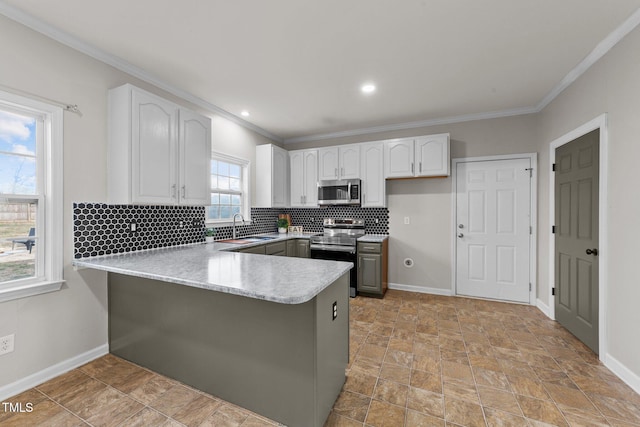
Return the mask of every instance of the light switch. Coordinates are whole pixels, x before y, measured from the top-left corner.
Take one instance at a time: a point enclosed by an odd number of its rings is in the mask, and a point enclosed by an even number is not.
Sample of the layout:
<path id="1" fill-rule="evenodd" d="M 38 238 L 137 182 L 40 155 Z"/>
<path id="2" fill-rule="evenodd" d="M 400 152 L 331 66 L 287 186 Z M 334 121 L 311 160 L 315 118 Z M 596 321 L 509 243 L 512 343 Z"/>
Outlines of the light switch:
<path id="1" fill-rule="evenodd" d="M 410 217 L 406 216 L 405 218 L 404 216 L 404 223 L 405 225 L 409 225 L 410 223 Z"/>

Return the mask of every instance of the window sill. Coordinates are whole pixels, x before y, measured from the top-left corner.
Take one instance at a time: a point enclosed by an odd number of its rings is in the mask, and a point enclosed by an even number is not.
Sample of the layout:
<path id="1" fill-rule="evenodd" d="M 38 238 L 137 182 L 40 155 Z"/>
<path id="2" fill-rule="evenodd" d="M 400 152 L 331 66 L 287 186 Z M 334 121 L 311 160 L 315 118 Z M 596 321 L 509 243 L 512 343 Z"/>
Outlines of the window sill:
<path id="1" fill-rule="evenodd" d="M 60 290 L 65 280 L 41 282 L 26 285 L 17 285 L 17 286 L 0 289 L 0 303 L 12 300 L 28 297 Z"/>

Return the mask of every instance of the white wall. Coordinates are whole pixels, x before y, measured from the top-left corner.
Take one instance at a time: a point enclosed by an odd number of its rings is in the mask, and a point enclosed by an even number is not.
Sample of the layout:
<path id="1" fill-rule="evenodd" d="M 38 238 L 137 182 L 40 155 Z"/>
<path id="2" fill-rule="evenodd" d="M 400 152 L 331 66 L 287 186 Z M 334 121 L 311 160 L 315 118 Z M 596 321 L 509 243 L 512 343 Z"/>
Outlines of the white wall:
<path id="1" fill-rule="evenodd" d="M 435 178 L 431 179 L 388 180 L 386 185 L 390 218 L 389 265 L 389 279 L 391 283 L 420 288 L 429 292 L 446 293 L 451 290 L 451 249 L 452 218 L 451 199 L 452 183 L 451 178 Z M 536 152 L 538 148 L 538 116 L 528 115 L 489 120 L 475 121 L 332 140 L 287 145 L 286 149 L 293 149 L 388 139 L 392 138 L 450 132 L 451 138 L 451 157 L 455 158 Z M 404 258 L 412 258 L 415 265 L 411 268 L 404 267 Z M 410 219 L 410 225 L 404 225 L 404 219 L 407 215 Z"/>
<path id="2" fill-rule="evenodd" d="M 0 89 L 25 92 L 67 103 L 78 104 L 82 117 L 69 112 L 64 113 L 64 223 L 60 225 L 64 228 L 64 274 L 66 282 L 62 291 L 0 303 L 0 336 L 15 333 L 15 352 L 0 357 L 0 389 L 57 364 L 105 345 L 107 341 L 107 311 L 106 274 L 90 270 L 74 271 L 71 265 L 73 251 L 72 240 L 72 202 L 77 201 L 106 202 L 107 90 L 125 83 L 131 83 L 171 99 L 175 98 L 107 65 L 59 44 L 0 15 L 0 51 L 3 57 L 0 73 Z M 216 150 L 255 161 L 255 144 L 270 142 L 258 135 L 220 117 L 213 116 L 213 145 Z M 187 107 L 194 107 L 181 101 Z"/>
<path id="3" fill-rule="evenodd" d="M 609 249 L 608 258 L 608 302 L 605 308 L 607 313 L 608 354 L 600 357 L 611 357 L 630 370 L 637 380 L 636 387 L 640 389 L 640 343 L 637 328 L 640 323 L 640 283 L 638 279 L 638 261 L 640 233 L 637 223 L 640 218 L 640 196 L 635 184 L 638 174 L 638 161 L 640 153 L 640 62 L 638 55 L 640 51 L 640 27 L 632 32 L 540 113 L 540 183 L 541 195 L 539 207 L 540 232 L 539 237 L 540 253 L 546 255 L 539 257 L 539 273 L 541 278 L 547 278 L 549 267 L 546 252 L 550 238 L 548 216 L 549 148 L 550 142 L 604 113 L 608 114 L 609 139 L 608 212 Z M 548 287 L 540 292 L 541 299 L 548 301 Z"/>

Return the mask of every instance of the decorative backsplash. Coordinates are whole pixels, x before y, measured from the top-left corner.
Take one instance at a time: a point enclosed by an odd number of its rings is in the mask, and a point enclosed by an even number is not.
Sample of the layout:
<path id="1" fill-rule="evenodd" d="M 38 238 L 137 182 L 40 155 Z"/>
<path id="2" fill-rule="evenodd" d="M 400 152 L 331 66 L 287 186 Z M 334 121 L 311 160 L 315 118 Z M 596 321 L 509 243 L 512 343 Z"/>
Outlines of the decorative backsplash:
<path id="1" fill-rule="evenodd" d="M 128 205 L 116 205 L 96 203 L 73 203 L 74 237 L 74 258 L 81 258 L 204 242 L 205 207 L 182 206 Z M 389 213 L 387 208 L 366 208 L 347 206 L 330 206 L 322 208 L 251 208 L 251 224 L 237 223 L 237 237 L 256 234 L 277 232 L 276 222 L 278 215 L 286 213 L 291 215 L 292 225 L 303 226 L 304 232 L 322 232 L 323 218 L 365 218 L 366 234 L 389 234 Z M 228 239 L 232 237 L 232 226 L 216 227 L 215 240 Z M 136 231 L 131 231 L 131 223 L 135 223 Z"/>
<path id="2" fill-rule="evenodd" d="M 74 257 L 78 258 L 127 252 L 180 245 L 192 243 L 204 242 L 205 207 L 181 206 L 119 205 L 92 203 L 73 203 L 74 236 Z M 135 223 L 136 231 L 131 231 L 131 222 Z"/>

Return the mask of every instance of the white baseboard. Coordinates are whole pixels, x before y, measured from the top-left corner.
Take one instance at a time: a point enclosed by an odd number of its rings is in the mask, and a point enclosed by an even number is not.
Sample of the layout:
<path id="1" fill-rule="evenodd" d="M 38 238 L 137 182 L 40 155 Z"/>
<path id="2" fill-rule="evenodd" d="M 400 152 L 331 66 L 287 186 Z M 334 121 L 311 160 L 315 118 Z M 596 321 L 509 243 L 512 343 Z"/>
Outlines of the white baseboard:
<path id="1" fill-rule="evenodd" d="M 619 361 L 615 358 L 609 354 L 606 354 L 603 362 L 607 368 L 608 368 L 616 375 L 638 393 L 640 393 L 640 376 L 632 371 Z"/>
<path id="2" fill-rule="evenodd" d="M 536 302 L 536 307 L 541 311 L 548 317 L 553 320 L 550 314 L 550 309 L 548 305 L 543 302 L 539 299 L 537 299 Z"/>
<path id="3" fill-rule="evenodd" d="M 413 285 L 400 284 L 396 283 L 388 283 L 388 289 L 422 293 L 439 295 L 448 296 L 452 296 L 453 292 L 449 289 L 445 289 L 425 287 Z"/>
<path id="4" fill-rule="evenodd" d="M 53 378 L 80 366 L 106 354 L 110 351 L 107 343 L 86 352 L 63 361 L 5 386 L 0 387 L 0 401 L 3 401 L 11 397 L 21 393 L 45 382 Z"/>

